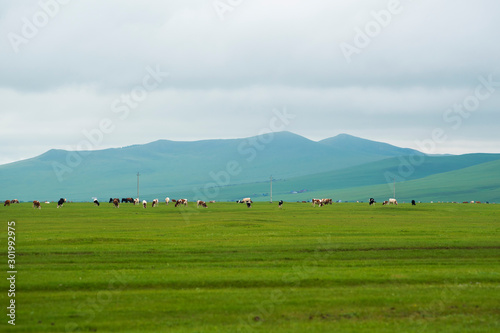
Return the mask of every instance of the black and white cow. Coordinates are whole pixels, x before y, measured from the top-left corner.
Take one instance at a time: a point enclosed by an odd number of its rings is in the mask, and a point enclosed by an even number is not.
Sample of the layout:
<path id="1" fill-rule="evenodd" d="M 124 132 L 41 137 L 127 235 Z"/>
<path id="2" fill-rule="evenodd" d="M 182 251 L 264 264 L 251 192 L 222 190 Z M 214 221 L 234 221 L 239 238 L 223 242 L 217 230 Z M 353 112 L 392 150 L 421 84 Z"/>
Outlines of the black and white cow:
<path id="1" fill-rule="evenodd" d="M 63 205 L 66 201 L 66 199 L 64 198 L 60 198 L 58 202 L 57 207 L 58 208 L 62 207 Z"/>

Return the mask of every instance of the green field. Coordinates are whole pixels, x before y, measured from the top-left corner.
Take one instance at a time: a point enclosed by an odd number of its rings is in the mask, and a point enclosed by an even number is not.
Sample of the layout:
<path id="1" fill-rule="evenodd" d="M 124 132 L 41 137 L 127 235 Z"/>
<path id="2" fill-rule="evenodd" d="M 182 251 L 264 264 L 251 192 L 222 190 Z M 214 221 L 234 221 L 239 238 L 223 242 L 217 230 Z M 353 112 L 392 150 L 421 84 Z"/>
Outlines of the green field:
<path id="1" fill-rule="evenodd" d="M 122 204 L 118 210 L 105 203 L 96 208 L 90 203 L 68 203 L 58 210 L 53 203 L 35 211 L 29 203 L 0 208 L 2 251 L 7 252 L 7 222 L 14 220 L 16 225 L 16 328 L 7 323 L 8 281 L 3 278 L 0 300 L 3 311 L 0 331 L 31 332 L 499 332 L 500 326 L 500 205 L 470 204 L 433 204 L 388 206 L 348 203 L 312 209 L 311 204 L 287 204 L 280 210 L 276 204 L 257 203 L 250 209 L 235 203 L 216 203 L 207 209 L 167 207 L 163 204 L 154 209 Z M 7 256 L 3 255 L 3 275 L 8 277 Z"/>

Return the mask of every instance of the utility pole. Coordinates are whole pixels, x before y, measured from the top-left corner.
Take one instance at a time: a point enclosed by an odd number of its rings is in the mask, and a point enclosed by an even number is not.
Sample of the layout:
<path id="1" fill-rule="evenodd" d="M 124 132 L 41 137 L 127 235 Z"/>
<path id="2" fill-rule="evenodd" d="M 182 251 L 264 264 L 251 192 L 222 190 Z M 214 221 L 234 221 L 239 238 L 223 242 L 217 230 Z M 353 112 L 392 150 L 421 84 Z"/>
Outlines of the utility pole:
<path id="1" fill-rule="evenodd" d="M 270 203 L 274 202 L 273 201 L 272 197 L 273 195 L 273 191 L 272 184 L 273 178 L 271 174 L 270 181 Z"/>
<path id="2" fill-rule="evenodd" d="M 137 176 L 137 198 L 139 198 L 139 180 L 140 174 L 138 171 Z"/>

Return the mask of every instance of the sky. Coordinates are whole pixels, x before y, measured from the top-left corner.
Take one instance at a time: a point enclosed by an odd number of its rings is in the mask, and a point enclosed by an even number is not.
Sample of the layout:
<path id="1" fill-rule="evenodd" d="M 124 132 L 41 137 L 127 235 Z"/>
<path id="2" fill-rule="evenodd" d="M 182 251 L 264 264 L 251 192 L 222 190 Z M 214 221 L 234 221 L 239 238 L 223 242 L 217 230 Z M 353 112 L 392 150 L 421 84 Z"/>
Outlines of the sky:
<path id="1" fill-rule="evenodd" d="M 161 139 L 181 141 L 249 137 L 268 132 L 286 130 L 317 141 L 343 133 L 436 154 L 459 154 L 475 152 L 500 153 L 500 45 L 498 41 L 500 2 L 493 0 L 384 0 L 285 0 L 143 0 L 85 0 L 17 0 L 0 3 L 0 128 L 0 165 L 33 157 L 52 149 L 94 150 L 146 143 Z M 285 115 L 286 121 L 276 122 L 277 114 Z"/>

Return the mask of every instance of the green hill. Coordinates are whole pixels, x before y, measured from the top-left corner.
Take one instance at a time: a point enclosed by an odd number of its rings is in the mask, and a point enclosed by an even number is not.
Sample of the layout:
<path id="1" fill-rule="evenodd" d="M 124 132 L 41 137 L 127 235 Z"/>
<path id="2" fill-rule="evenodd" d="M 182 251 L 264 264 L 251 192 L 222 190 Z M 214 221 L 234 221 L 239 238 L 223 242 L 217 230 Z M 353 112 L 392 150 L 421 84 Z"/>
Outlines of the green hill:
<path id="1" fill-rule="evenodd" d="M 393 158 L 349 168 L 300 177 L 275 179 L 273 183 L 273 200 L 300 201 L 309 200 L 314 197 L 322 198 L 329 197 L 336 200 L 361 201 L 367 201 L 370 196 L 382 201 L 393 196 L 393 175 L 396 180 L 397 198 L 404 201 L 415 199 L 422 201 L 468 201 L 472 200 L 487 201 L 500 201 L 500 174 L 497 167 L 500 162 L 500 154 L 469 154 L 458 156 L 425 156 L 418 165 L 409 167 L 409 157 Z M 270 199 L 270 185 L 268 180 L 257 183 L 229 186 L 218 188 L 219 197 L 229 200 L 235 200 L 244 196 L 250 196 L 256 200 L 262 200 L 266 201 Z M 463 194 L 471 195 L 472 199 L 462 198 Z"/>
<path id="2" fill-rule="evenodd" d="M 161 140 L 144 145 L 87 152 L 71 152 L 60 150 L 51 150 L 35 158 L 0 166 L 0 199 L 41 200 L 53 201 L 65 196 L 69 201 L 89 201 L 93 196 L 105 201 L 110 197 L 135 197 L 137 189 L 137 172 L 140 172 L 140 197 L 147 199 L 168 197 L 226 201 L 251 196 L 258 200 L 267 200 L 270 193 L 268 181 L 271 174 L 275 179 L 273 192 L 287 200 L 305 200 L 315 196 L 327 196 L 346 200 L 360 196 L 356 191 L 362 187 L 385 184 L 395 177 L 398 182 L 408 181 L 466 168 L 500 159 L 500 155 L 477 154 L 458 156 L 427 156 L 417 151 L 344 135 L 317 142 L 289 132 L 282 132 L 249 138 L 226 140 L 208 140 L 192 142 L 180 142 Z M 346 190 L 342 196 L 325 194 Z M 414 167 L 406 161 L 413 161 Z"/>

